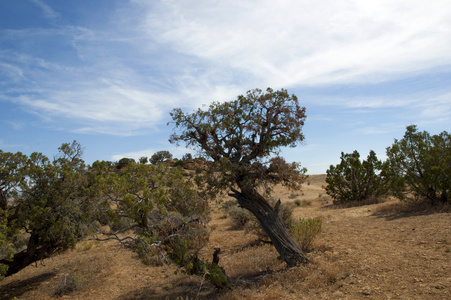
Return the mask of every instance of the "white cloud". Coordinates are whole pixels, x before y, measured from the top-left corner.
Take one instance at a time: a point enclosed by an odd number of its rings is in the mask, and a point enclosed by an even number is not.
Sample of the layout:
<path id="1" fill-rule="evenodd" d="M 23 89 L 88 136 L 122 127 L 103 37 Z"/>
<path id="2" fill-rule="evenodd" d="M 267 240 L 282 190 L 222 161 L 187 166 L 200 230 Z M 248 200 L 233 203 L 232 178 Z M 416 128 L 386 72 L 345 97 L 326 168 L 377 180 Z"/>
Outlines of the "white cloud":
<path id="1" fill-rule="evenodd" d="M 48 5 L 44 2 L 40 0 L 28 0 L 32 3 L 39 7 L 42 11 L 45 17 L 49 19 L 55 19 L 61 16 L 60 15 L 60 14 L 54 10 Z"/>
<path id="2" fill-rule="evenodd" d="M 143 28 L 148 37 L 170 46 L 176 51 L 219 64 L 223 67 L 243 70 L 254 76 L 254 81 L 279 86 L 290 86 L 302 84 L 318 84 L 378 81 L 399 77 L 412 72 L 450 65 L 451 57 L 451 44 L 448 39 L 451 34 L 451 2 L 438 0 L 426 1 L 325 1 L 242 1 L 238 4 L 222 1 L 213 3 L 205 0 L 192 5 L 192 1 L 165 1 L 156 6 L 144 1 L 139 2 L 144 6 L 150 6 Z"/>
<path id="3" fill-rule="evenodd" d="M 0 62 L 0 84 L 6 84 L 8 81 L 17 82 L 23 79 L 23 71 L 19 68 L 13 65 L 5 63 Z"/>
<path id="4" fill-rule="evenodd" d="M 387 126 L 385 125 L 383 125 L 379 127 L 367 127 L 359 128 L 357 131 L 362 134 L 367 135 L 375 135 L 388 133 L 393 131 L 393 129 L 391 128 L 387 128 Z"/>
<path id="5" fill-rule="evenodd" d="M 21 103 L 29 110 L 50 117 L 68 118 L 78 124 L 69 130 L 81 133 L 103 133 L 115 135 L 129 135 L 138 134 L 167 120 L 169 111 L 174 107 L 193 109 L 214 101 L 230 100 L 252 88 L 295 88 L 301 86 L 326 86 L 331 84 L 354 83 L 360 84 L 384 81 L 451 68 L 451 2 L 444 0 L 416 1 L 399 0 L 391 1 L 320 1 L 268 0 L 231 2 L 225 1 L 155 1 L 133 0 L 131 6 L 122 6 L 111 16 L 117 16 L 110 29 L 108 25 L 86 28 L 84 24 L 15 30 L 2 30 L 0 40 L 27 45 L 21 48 L 0 51 L 1 72 L 6 74 L 8 89 L 0 91 L 0 98 Z M 352 97 L 319 95 L 318 104 L 368 108 L 418 106 L 422 99 L 409 97 L 384 98 L 379 96 Z M 42 0 L 32 0 L 50 19 L 63 17 Z M 450 111 L 445 102 L 439 102 L 440 110 L 427 107 L 422 114 L 435 116 L 441 111 Z M 67 58 L 58 59 L 48 54 L 47 42 L 63 49 L 50 49 Z M 37 54 L 27 50 L 43 46 Z"/>
<path id="6" fill-rule="evenodd" d="M 7 143 L 2 139 L 0 139 L 0 150 L 7 152 L 6 149 L 11 148 L 15 149 L 19 148 L 23 148 L 27 146 L 26 145 L 20 144 L 11 144 Z"/>
<path id="7" fill-rule="evenodd" d="M 13 129 L 17 130 L 21 130 L 25 128 L 26 126 L 26 122 L 19 120 L 15 120 L 13 121 L 6 121 L 6 123 L 10 124 Z"/>
<path id="8" fill-rule="evenodd" d="M 79 128 L 74 131 L 79 132 L 90 133 L 97 132 L 115 135 L 135 135 L 137 131 L 152 128 L 162 120 L 163 116 L 168 109 L 166 104 L 172 102 L 171 95 L 147 92 L 137 89 L 122 82 L 110 82 L 106 80 L 103 81 L 98 81 L 87 87 L 74 84 L 70 89 L 64 90 L 39 90 L 39 95 L 25 96 L 18 98 L 17 101 L 31 109 L 43 112 L 48 115 L 58 118 L 65 118 L 79 120 L 83 123 L 94 124 L 87 127 Z"/>
<path id="9" fill-rule="evenodd" d="M 438 123 L 451 124 L 451 92 L 446 94 L 435 97 L 426 99 L 417 106 L 422 110 L 420 115 L 421 119 L 421 123 Z"/>

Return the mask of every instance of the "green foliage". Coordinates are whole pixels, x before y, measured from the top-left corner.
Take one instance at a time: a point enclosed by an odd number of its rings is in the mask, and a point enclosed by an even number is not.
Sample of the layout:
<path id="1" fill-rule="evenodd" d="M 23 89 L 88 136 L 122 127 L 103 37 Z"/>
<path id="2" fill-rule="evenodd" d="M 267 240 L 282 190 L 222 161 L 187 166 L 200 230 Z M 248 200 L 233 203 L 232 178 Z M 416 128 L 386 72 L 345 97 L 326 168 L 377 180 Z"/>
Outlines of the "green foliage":
<path id="1" fill-rule="evenodd" d="M 191 114 L 186 114 L 180 109 L 174 109 L 171 114 L 174 123 L 179 132 L 175 131 L 169 140 L 173 143 L 185 142 L 187 146 L 199 148 L 206 157 L 213 161 L 208 170 L 203 173 L 202 182 L 206 183 L 206 191 L 213 195 L 229 188 L 231 183 L 236 183 L 247 188 L 253 188 L 264 185 L 268 190 L 270 185 L 281 183 L 291 188 L 298 188 L 303 179 L 306 170 L 297 163 L 288 163 L 278 156 L 281 147 L 294 147 L 305 138 L 301 131 L 304 124 L 305 117 L 305 108 L 300 106 L 296 96 L 288 94 L 286 90 L 275 91 L 269 88 L 264 92 L 259 89 L 250 90 L 246 95 L 239 95 L 236 100 L 225 102 L 214 102 L 205 110 L 199 109 Z"/>
<path id="2" fill-rule="evenodd" d="M 184 154 L 180 160 L 176 160 L 175 164 L 174 165 L 175 167 L 179 166 L 183 168 L 184 168 L 187 162 L 193 159 L 191 153 L 186 153 L 185 156 Z"/>
<path id="3" fill-rule="evenodd" d="M 296 245 L 278 219 L 277 207 L 271 206 L 265 198 L 276 184 L 281 184 L 291 189 L 299 189 L 305 178 L 306 169 L 301 167 L 299 163 L 289 163 L 279 156 L 282 147 L 294 147 L 304 139 L 302 129 L 306 117 L 305 108 L 300 106 L 297 97 L 289 94 L 283 89 L 275 91 L 268 87 L 265 92 L 259 89 L 249 90 L 246 95 L 239 95 L 236 100 L 225 102 L 214 102 L 205 110 L 200 109 L 188 115 L 178 108 L 173 110 L 171 114 L 175 128 L 169 142 L 178 144 L 182 142 L 198 149 L 209 159 L 208 168 L 198 173 L 195 179 L 204 194 L 213 197 L 227 190 L 232 191 L 230 195 L 236 198 L 240 206 L 250 211 L 258 220 L 287 264 L 293 266 L 308 259 Z"/>
<path id="4" fill-rule="evenodd" d="M 221 288 L 225 287 L 228 281 L 228 279 L 223 270 L 217 264 L 213 263 L 204 263 L 202 267 L 204 275 L 205 273 L 206 275 L 206 279 L 216 286 Z"/>
<path id="5" fill-rule="evenodd" d="M 152 164 L 156 164 L 167 160 L 171 160 L 173 156 L 169 151 L 159 151 L 155 153 L 154 153 L 149 160 L 150 163 Z"/>
<path id="6" fill-rule="evenodd" d="M 139 163 L 142 164 L 146 164 L 148 161 L 148 157 L 142 156 L 144 157 L 140 157 L 139 159 Z"/>
<path id="7" fill-rule="evenodd" d="M 1 181 L 2 192 L 13 201 L 6 207 L 0 208 L 0 242 L 1 254 L 0 261 L 8 266 L 8 260 L 16 259 L 11 250 L 12 245 L 23 236 L 23 232 L 28 232 L 28 239 L 26 247 L 21 256 L 22 261 L 15 261 L 15 269 L 9 268 L 7 272 L 16 272 L 28 264 L 50 256 L 59 251 L 74 247 L 78 239 L 86 233 L 86 225 L 90 220 L 92 197 L 84 163 L 81 159 L 82 147 L 76 141 L 64 144 L 59 149 L 59 153 L 52 162 L 45 156 L 36 152 L 27 157 L 19 153 L 15 154 L 0 152 L 0 171 L 3 175 Z"/>
<path id="8" fill-rule="evenodd" d="M 303 251 L 308 252 L 312 250 L 312 245 L 315 238 L 322 230 L 322 218 L 311 218 L 305 219 L 301 218 L 297 221 L 292 222 L 291 231 L 296 239 L 300 245 Z"/>
<path id="9" fill-rule="evenodd" d="M 359 202 L 378 197 L 387 194 L 387 188 L 386 179 L 382 171 L 382 162 L 378 160 L 375 153 L 371 150 L 366 160 L 360 161 L 360 155 L 357 150 L 350 154 L 341 153 L 341 163 L 335 166 L 331 165 L 327 171 L 326 184 L 326 193 L 333 198 L 335 204 L 339 204 L 351 202 Z"/>
<path id="10" fill-rule="evenodd" d="M 209 210 L 207 201 L 198 194 L 192 182 L 184 179 L 179 169 L 170 167 L 163 164 L 150 165 L 140 164 L 131 164 L 114 172 L 108 172 L 102 164 L 97 163 L 92 166 L 96 173 L 96 190 L 102 190 L 103 197 L 98 203 L 107 203 L 100 212 L 101 219 L 107 220 L 110 230 L 101 233 L 117 240 L 136 251 L 144 263 L 156 263 L 154 258 L 159 257 L 165 260 L 171 260 L 181 266 L 189 263 L 190 257 L 204 245 L 208 238 L 206 227 Z M 126 233 L 126 237 L 120 239 L 117 235 Z"/>
<path id="11" fill-rule="evenodd" d="M 168 253 L 171 260 L 184 269 L 185 272 L 190 275 L 203 275 L 209 281 L 217 287 L 222 288 L 225 286 L 228 280 L 224 272 L 215 262 L 209 263 L 204 262 L 198 258 L 198 251 L 194 252 L 190 250 L 192 241 L 185 238 L 177 239 L 172 240 L 172 245 L 169 249 Z"/>
<path id="12" fill-rule="evenodd" d="M 122 158 L 122 160 L 121 158 L 117 164 L 117 168 L 120 169 L 130 164 L 135 163 L 136 163 L 134 159 L 130 158 Z"/>
<path id="13" fill-rule="evenodd" d="M 187 161 L 192 160 L 193 158 L 191 153 L 188 153 L 184 154 L 181 160 L 186 162 Z"/>
<path id="14" fill-rule="evenodd" d="M 387 172 L 390 177 L 391 189 L 393 194 L 403 200 L 416 201 L 423 200 L 427 200 L 434 204 L 445 203 L 451 203 L 451 135 L 445 131 L 437 135 L 430 135 L 427 131 L 419 132 L 415 125 L 407 126 L 403 139 L 399 140 L 395 139 L 394 144 L 387 148 Z"/>

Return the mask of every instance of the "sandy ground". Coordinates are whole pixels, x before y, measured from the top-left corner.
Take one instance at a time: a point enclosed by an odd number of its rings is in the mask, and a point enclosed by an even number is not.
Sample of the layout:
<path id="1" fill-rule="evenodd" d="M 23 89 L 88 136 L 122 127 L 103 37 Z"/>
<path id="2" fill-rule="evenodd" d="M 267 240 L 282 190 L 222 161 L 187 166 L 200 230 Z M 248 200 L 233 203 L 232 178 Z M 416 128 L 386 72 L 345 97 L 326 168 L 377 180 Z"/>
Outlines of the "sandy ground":
<path id="1" fill-rule="evenodd" d="M 36 266 L 30 266 L 0 283 L 0 300 L 13 299 L 55 299 L 60 291 L 60 297 L 67 299 L 178 299 L 261 299 L 451 299 L 451 213 L 428 209 L 420 211 L 390 198 L 384 203 L 348 208 L 333 208 L 330 200 L 321 188 L 324 183 L 324 175 L 312 176 L 302 192 L 293 193 L 282 188 L 276 188 L 274 195 L 290 206 L 298 199 L 302 201 L 302 205 L 294 209 L 295 217 L 321 217 L 323 222 L 323 230 L 315 241 L 315 250 L 308 254 L 311 262 L 307 265 L 289 269 L 279 260 L 272 246 L 259 244 L 253 234 L 246 234 L 241 230 L 231 230 L 231 223 L 219 204 L 212 203 L 212 219 L 210 223 L 210 242 L 201 250 L 206 260 L 210 259 L 215 247 L 221 247 L 220 263 L 230 278 L 230 289 L 217 290 L 200 276 L 187 276 L 173 266 L 144 266 L 135 254 L 111 242 L 105 243 L 81 242 L 75 249 L 46 260 Z"/>

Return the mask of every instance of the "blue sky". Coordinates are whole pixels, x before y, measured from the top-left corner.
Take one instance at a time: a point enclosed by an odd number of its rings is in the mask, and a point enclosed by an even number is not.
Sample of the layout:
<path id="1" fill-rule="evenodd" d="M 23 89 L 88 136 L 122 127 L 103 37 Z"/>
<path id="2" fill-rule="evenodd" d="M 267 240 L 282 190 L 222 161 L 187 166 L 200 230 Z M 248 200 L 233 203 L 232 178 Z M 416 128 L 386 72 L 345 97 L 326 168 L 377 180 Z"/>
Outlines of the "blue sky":
<path id="1" fill-rule="evenodd" d="M 341 151 L 348 153 L 357 150 L 365 157 L 372 148 L 381 159 L 385 159 L 385 148 L 393 143 L 393 138 L 401 138 L 407 125 L 413 124 L 433 134 L 451 130 L 451 4 L 450 0 L 312 1 L 286 0 L 197 1 L 91 0 L 7 0 L 0 2 L 0 150 L 30 154 L 35 150 L 52 157 L 62 143 L 78 140 L 85 149 L 84 158 L 89 164 L 96 160 L 117 160 L 123 157 L 151 156 L 156 151 L 167 150 L 179 158 L 185 153 L 194 151 L 172 145 L 167 141 L 173 129 L 167 125 L 172 108 L 179 107 L 191 111 L 211 102 L 231 100 L 253 88 L 285 88 L 298 97 L 308 111 L 304 131 L 306 138 L 302 146 L 282 150 L 288 161 L 297 161 L 307 168 L 309 174 L 325 173 L 330 164 L 338 164 Z"/>

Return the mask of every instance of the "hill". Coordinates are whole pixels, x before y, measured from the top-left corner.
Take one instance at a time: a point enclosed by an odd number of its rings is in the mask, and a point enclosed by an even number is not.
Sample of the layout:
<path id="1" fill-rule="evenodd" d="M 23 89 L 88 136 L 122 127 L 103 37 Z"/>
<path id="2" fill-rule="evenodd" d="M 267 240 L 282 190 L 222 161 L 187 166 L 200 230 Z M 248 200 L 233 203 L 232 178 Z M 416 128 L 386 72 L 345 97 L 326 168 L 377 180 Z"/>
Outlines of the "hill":
<path id="1" fill-rule="evenodd" d="M 323 221 L 323 230 L 315 241 L 315 250 L 309 254 L 311 261 L 308 265 L 287 269 L 285 264 L 277 259 L 278 254 L 271 246 L 258 243 L 255 237 L 240 230 L 232 230 L 230 221 L 219 203 L 212 203 L 212 219 L 208 225 L 211 233 L 210 240 L 201 253 L 206 260 L 210 260 L 215 247 L 221 248 L 219 265 L 224 267 L 231 280 L 231 289 L 217 290 L 200 276 L 187 276 L 171 265 L 144 266 L 135 254 L 111 242 L 102 243 L 90 241 L 80 242 L 75 249 L 45 260 L 35 266 L 30 266 L 0 282 L 0 300 L 13 299 L 54 299 L 62 296 L 66 299 L 178 299 L 281 299 L 451 299 L 451 213 L 413 207 L 390 198 L 384 203 L 346 208 L 335 208 L 321 187 L 324 183 L 325 175 L 313 175 L 302 192 L 293 193 L 281 187 L 276 188 L 274 195 L 288 205 L 299 199 L 302 203 L 293 210 L 296 217 L 321 217 Z"/>

